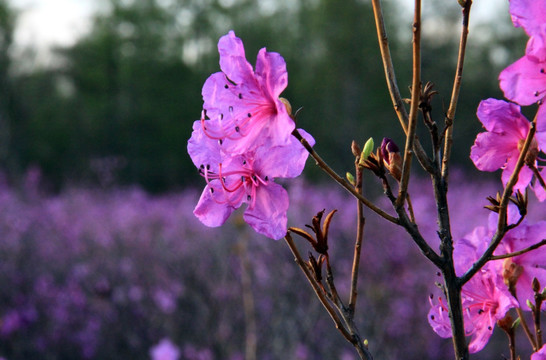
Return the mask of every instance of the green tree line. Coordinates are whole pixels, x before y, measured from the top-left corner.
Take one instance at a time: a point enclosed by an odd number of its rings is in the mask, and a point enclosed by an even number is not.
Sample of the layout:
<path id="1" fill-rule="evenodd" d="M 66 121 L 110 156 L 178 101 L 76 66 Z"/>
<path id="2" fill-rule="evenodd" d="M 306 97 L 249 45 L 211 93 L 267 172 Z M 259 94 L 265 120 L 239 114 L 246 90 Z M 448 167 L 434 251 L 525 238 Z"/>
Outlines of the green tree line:
<path id="1" fill-rule="evenodd" d="M 288 63 L 289 85 L 284 95 L 295 109 L 303 107 L 298 117 L 299 125 L 315 136 L 319 152 L 341 172 L 351 169 L 350 141 L 354 139 L 362 143 L 369 137 L 403 139 L 386 89 L 371 6 L 368 0 L 339 1 L 333 0 L 170 0 L 104 0 L 102 10 L 94 15 L 90 31 L 68 47 L 54 49 L 54 66 L 17 70 L 17 64 L 25 60 L 10 54 L 17 22 L 17 15 L 6 0 L 0 0 L 0 168 L 15 181 L 30 167 L 37 166 L 53 190 L 70 183 L 97 184 L 137 184 L 156 192 L 179 188 L 200 180 L 186 152 L 186 143 L 191 133 L 191 123 L 199 118 L 202 104 L 201 87 L 210 73 L 219 71 L 216 41 L 231 28 L 244 40 L 248 59 L 252 64 L 260 47 L 281 53 Z M 468 151 L 454 153 L 454 160 L 462 166 L 467 166 L 469 149 L 480 126 L 475 117 L 476 106 L 482 98 L 501 96 L 496 78 L 499 71 L 510 62 L 525 45 L 522 32 L 512 30 L 507 14 L 503 19 L 474 28 L 475 35 L 469 47 L 455 138 Z M 439 94 L 434 101 L 436 120 L 442 125 L 450 94 L 457 48 L 460 7 L 456 1 L 434 0 L 431 9 L 441 14 L 424 13 L 430 31 L 424 31 L 423 81 L 434 81 Z M 398 1 L 386 0 L 384 6 L 400 88 L 407 96 L 411 75 L 410 12 Z M 311 166 L 306 173 L 312 178 L 318 171 Z"/>

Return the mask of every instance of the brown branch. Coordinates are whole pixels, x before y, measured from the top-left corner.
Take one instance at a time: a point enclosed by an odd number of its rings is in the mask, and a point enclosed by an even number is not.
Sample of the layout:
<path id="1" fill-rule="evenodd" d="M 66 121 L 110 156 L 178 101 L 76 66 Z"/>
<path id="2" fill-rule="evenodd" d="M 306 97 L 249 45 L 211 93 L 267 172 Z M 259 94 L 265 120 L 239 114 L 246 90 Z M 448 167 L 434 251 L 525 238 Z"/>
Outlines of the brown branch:
<path id="1" fill-rule="evenodd" d="M 457 64 L 450 103 L 446 116 L 446 125 L 447 127 L 444 140 L 444 151 L 442 163 L 442 178 L 447 181 L 449 173 L 449 160 L 451 153 L 453 138 L 453 124 L 461 86 L 468 33 L 470 12 L 472 4 L 472 0 L 464 0 L 462 25 Z"/>
<path id="2" fill-rule="evenodd" d="M 378 39 L 387 85 L 393 105 L 401 126 L 405 134 L 408 135 L 408 126 L 409 118 L 402 98 L 398 87 L 391 54 L 390 55 L 389 43 L 382 12 L 381 0 L 372 0 L 372 3 Z M 415 139 L 415 143 L 414 150 L 418 160 L 423 168 L 430 174 L 433 170 L 431 163 L 418 139 Z"/>
<path id="3" fill-rule="evenodd" d="M 539 242 L 524 249 L 514 252 L 506 254 L 500 255 L 493 255 L 489 257 L 489 260 L 499 260 L 513 257 L 521 255 L 536 249 L 543 246 L 544 245 L 546 245 L 546 239 L 544 239 Z"/>
<path id="4" fill-rule="evenodd" d="M 351 336 L 347 331 L 338 315 L 335 310 L 329 302 L 325 294 L 311 272 L 309 270 L 305 262 L 301 256 L 290 234 L 291 233 L 286 233 L 285 239 L 290 249 L 295 257 L 295 261 L 300 268 L 304 273 L 307 279 L 313 288 L 315 293 L 326 310 L 334 322 L 336 327 L 348 341 L 351 341 Z"/>
<path id="5" fill-rule="evenodd" d="M 409 119 L 409 123 L 406 134 L 406 140 L 403 161 L 402 174 L 399 189 L 398 198 L 395 205 L 398 208 L 403 206 L 406 199 L 407 190 L 409 181 L 415 136 L 420 99 L 421 89 L 421 0 L 415 0 L 414 19 L 412 27 L 413 33 L 413 69 L 412 89 Z"/>
<path id="6" fill-rule="evenodd" d="M 316 280 L 303 260 L 289 232 L 287 233 L 285 239 L 294 257 L 296 262 L 313 288 L 313 289 L 319 300 L 326 310 L 334 322 L 336 327 L 341 333 L 345 339 L 353 345 L 357 351 L 361 359 L 366 360 L 373 360 L 373 356 L 361 340 L 351 317 L 346 317 L 345 313 L 342 311 L 343 320 L 347 325 L 349 327 L 350 331 L 343 325 L 342 320 L 336 311 L 329 302 L 323 290 Z"/>
<path id="7" fill-rule="evenodd" d="M 357 228 L 354 252 L 353 262 L 351 276 L 351 285 L 349 303 L 348 307 L 351 314 L 352 315 L 355 311 L 358 292 L 357 290 L 358 276 L 361 252 L 361 248 L 363 237 L 363 232 L 365 223 L 365 219 L 363 215 L 363 207 L 361 202 L 357 200 Z M 355 165 L 356 177 L 355 190 L 362 195 L 362 172 L 359 163 L 360 158 L 358 155 L 355 159 Z"/>
<path id="8" fill-rule="evenodd" d="M 534 338 L 524 317 L 522 311 L 519 307 L 515 307 L 516 311 L 520 319 L 520 323 L 532 347 L 534 352 L 538 351 L 537 345 Z"/>

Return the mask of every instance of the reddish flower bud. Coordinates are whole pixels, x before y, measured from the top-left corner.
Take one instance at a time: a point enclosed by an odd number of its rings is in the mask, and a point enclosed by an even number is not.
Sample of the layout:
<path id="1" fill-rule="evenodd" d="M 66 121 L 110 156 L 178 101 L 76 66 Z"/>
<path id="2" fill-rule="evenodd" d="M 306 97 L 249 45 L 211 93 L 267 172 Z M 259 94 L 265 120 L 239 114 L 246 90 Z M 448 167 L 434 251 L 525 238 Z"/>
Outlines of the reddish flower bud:
<path id="1" fill-rule="evenodd" d="M 401 178 L 402 168 L 402 159 L 400 155 L 399 148 L 392 139 L 388 138 L 384 138 L 381 145 L 381 152 L 383 159 L 385 167 L 389 170 L 390 174 L 399 182 Z"/>

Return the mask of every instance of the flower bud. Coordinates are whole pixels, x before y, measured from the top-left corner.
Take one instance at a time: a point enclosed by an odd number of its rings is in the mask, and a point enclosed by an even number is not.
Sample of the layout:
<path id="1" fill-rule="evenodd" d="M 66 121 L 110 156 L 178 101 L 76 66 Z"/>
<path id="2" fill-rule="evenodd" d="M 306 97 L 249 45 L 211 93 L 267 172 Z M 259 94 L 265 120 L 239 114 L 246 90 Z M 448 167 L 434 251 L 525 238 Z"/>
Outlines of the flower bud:
<path id="1" fill-rule="evenodd" d="M 388 138 L 384 138 L 381 145 L 381 153 L 385 167 L 389 170 L 390 174 L 398 181 L 402 180 L 401 179 L 402 167 L 402 159 L 400 155 L 399 149 L 392 139 Z"/>
<path id="2" fill-rule="evenodd" d="M 359 166 L 363 166 L 365 162 L 368 158 L 372 152 L 374 147 L 374 142 L 373 138 L 370 137 L 366 142 L 362 151 L 360 155 Z"/>
<path id="3" fill-rule="evenodd" d="M 523 270 L 521 266 L 514 263 L 510 257 L 503 262 L 503 269 L 502 274 L 504 282 L 508 287 L 510 291 L 514 290 L 518 280 Z"/>
<path id="4" fill-rule="evenodd" d="M 351 149 L 352 153 L 356 158 L 360 153 L 360 148 L 358 144 L 354 139 L 351 144 Z"/>
<path id="5" fill-rule="evenodd" d="M 346 172 L 346 177 L 350 184 L 354 186 L 355 184 L 355 179 L 353 175 L 349 172 Z"/>
<path id="6" fill-rule="evenodd" d="M 290 103 L 286 98 L 280 97 L 279 100 L 285 105 L 287 112 L 289 116 L 292 116 L 292 108 Z"/>
<path id="7" fill-rule="evenodd" d="M 532 281 L 532 288 L 533 292 L 538 293 L 540 290 L 540 283 L 539 281 L 535 276 Z"/>

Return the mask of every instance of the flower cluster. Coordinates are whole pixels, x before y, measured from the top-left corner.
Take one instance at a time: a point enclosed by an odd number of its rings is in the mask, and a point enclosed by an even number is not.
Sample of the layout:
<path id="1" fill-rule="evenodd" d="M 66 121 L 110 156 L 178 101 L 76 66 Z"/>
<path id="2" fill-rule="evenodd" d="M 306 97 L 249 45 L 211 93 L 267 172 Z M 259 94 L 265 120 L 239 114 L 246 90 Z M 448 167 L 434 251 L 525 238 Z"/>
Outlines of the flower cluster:
<path id="1" fill-rule="evenodd" d="M 530 310 L 525 304 L 534 301 L 534 293 L 532 289 L 532 281 L 534 277 L 542 284 L 546 284 L 546 255 L 539 251 L 526 253 L 504 260 L 489 261 L 462 289 L 462 301 L 466 335 L 472 337 L 468 350 L 473 353 L 482 350 L 487 343 L 493 331 L 496 322 L 504 318 L 509 309 L 519 307 L 523 310 Z M 488 228 L 478 227 L 454 244 L 454 260 L 458 275 L 462 275 L 485 251 L 492 236 L 496 232 L 498 215 L 494 213 L 490 215 Z M 508 254 L 525 249 L 541 240 L 546 230 L 546 220 L 531 224 L 524 219 L 519 226 L 509 231 L 504 238 L 494 255 Z M 440 296 L 437 302 L 431 301 L 431 308 L 428 315 L 429 322 L 433 329 L 442 337 L 451 337 L 451 330 L 446 306 Z M 509 206 L 509 222 L 514 223 L 518 221 L 518 209 L 514 206 Z"/>
<path id="2" fill-rule="evenodd" d="M 546 2 L 529 0 L 510 0 L 510 12 L 514 26 L 523 28 L 529 36 L 525 55 L 502 71 L 499 76 L 500 87 L 507 99 L 523 106 L 535 104 L 539 105 L 536 117 L 536 134 L 525 159 L 526 166 L 521 170 L 514 191 L 523 190 L 531 183 L 534 172 L 538 178 L 533 188 L 540 201 L 546 200 L 546 194 L 543 178 L 546 173 L 543 169 L 539 174 L 537 162 L 539 152 L 546 150 L 546 108 L 543 104 L 546 93 L 546 28 L 544 24 L 546 20 Z M 481 102 L 478 109 L 478 118 L 488 132 L 479 134 L 471 151 L 471 157 L 477 168 L 483 171 L 494 171 L 503 168 L 502 181 L 505 186 L 513 172 L 531 125 L 528 120 L 522 115 L 520 107 L 516 104 L 494 99 L 488 99 Z"/>
<path id="3" fill-rule="evenodd" d="M 479 105 L 477 115 L 487 132 L 478 134 L 469 156 L 480 171 L 492 171 L 502 169 L 502 183 L 506 186 L 515 170 L 530 131 L 532 124 L 522 113 L 520 106 L 538 104 L 535 136 L 531 139 L 524 161 L 513 190 L 523 192 L 530 184 L 540 202 L 546 199 L 544 179 L 545 172 L 538 163 L 540 152 L 546 150 L 546 108 L 543 103 L 546 92 L 546 1 L 522 0 L 510 0 L 510 11 L 514 25 L 524 28 L 529 37 L 525 55 L 502 71 L 499 77 L 500 85 L 506 98 L 512 102 L 494 99 L 483 100 Z M 490 261 L 463 286 L 461 295 L 466 336 L 472 336 L 468 349 L 472 353 L 482 350 L 489 340 L 497 322 L 504 323 L 508 311 L 512 308 L 530 309 L 527 304 L 533 304 L 535 297 L 533 280 L 540 284 L 546 284 L 546 257 L 543 251 L 527 252 L 501 260 Z M 526 249 L 542 240 L 546 231 L 546 222 L 542 221 L 532 224 L 523 219 L 518 208 L 511 205 L 508 209 L 508 222 L 513 228 L 507 232 L 493 255 L 507 255 Z M 480 226 L 455 243 L 453 255 L 457 274 L 461 276 L 481 257 L 488 247 L 493 236 L 497 230 L 498 214 L 492 212 L 487 228 Z M 431 308 L 428 315 L 429 323 L 436 333 L 443 337 L 451 337 L 451 328 L 447 307 L 442 297 L 430 297 Z M 533 357 L 534 360 L 542 357 L 543 349 Z"/>
<path id="4" fill-rule="evenodd" d="M 274 178 L 292 178 L 298 176 L 303 170 L 308 154 L 300 142 L 292 134 L 295 127 L 289 102 L 279 96 L 288 84 L 285 60 L 278 54 L 261 49 L 258 53 L 255 72 L 246 59 L 242 41 L 231 31 L 220 39 L 218 45 L 221 72 L 214 73 L 206 81 L 202 90 L 204 109 L 200 120 L 194 122 L 192 135 L 188 142 L 188 152 L 193 162 L 207 183 L 193 214 L 204 224 L 213 227 L 222 225 L 234 210 L 244 203 L 248 204 L 243 218 L 255 231 L 274 239 L 282 238 L 286 234 L 287 224 L 288 195 L 284 188 L 274 182 Z M 298 130 L 312 146 L 315 140 L 302 130 Z"/>

